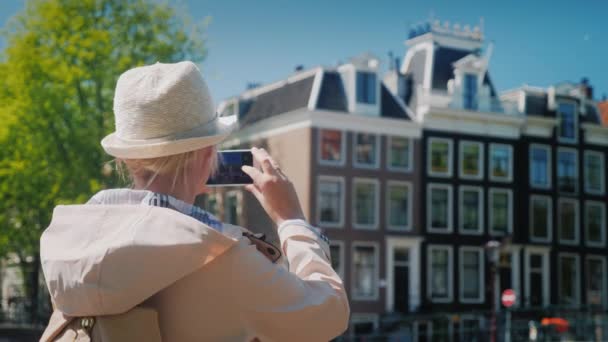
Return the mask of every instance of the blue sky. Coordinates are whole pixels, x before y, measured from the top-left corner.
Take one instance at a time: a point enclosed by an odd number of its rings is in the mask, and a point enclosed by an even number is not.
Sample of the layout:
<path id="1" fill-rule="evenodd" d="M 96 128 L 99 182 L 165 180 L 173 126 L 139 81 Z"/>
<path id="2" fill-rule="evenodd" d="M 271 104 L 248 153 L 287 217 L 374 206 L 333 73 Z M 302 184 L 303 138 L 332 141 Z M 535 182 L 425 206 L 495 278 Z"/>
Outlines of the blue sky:
<path id="1" fill-rule="evenodd" d="M 254 1 L 216 0 L 178 0 L 173 2 L 186 8 L 195 20 L 212 17 L 206 35 L 210 55 L 201 66 L 216 101 L 241 92 L 248 82 L 268 83 L 284 78 L 293 71 L 294 66 L 301 64 L 307 68 L 319 65 L 334 65 L 362 52 L 371 52 L 381 58 L 386 68 L 387 52 L 392 51 L 402 58 L 406 49 L 404 42 L 410 26 L 426 20 L 432 13 L 436 19 L 475 26 L 483 16 L 486 42 L 494 41 L 494 51 L 490 66 L 490 72 L 498 89 L 503 90 L 526 84 L 544 86 L 564 81 L 578 81 L 583 77 L 588 77 L 595 90 L 596 99 L 608 93 L 608 2 L 603 0 L 573 1 L 433 1 L 368 1 L 314 0 L 298 1 L 260 0 Z M 23 6 L 23 0 L 1 0 L 0 5 L 0 23 L 4 24 L 8 18 Z"/>

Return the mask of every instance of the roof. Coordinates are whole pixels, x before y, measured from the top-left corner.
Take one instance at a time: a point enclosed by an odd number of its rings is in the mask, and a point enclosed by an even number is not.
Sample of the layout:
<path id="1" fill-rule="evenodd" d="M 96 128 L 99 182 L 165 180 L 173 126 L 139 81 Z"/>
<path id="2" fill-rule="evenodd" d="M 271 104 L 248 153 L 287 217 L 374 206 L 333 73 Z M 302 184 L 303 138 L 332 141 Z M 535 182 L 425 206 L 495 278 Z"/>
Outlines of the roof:
<path id="1" fill-rule="evenodd" d="M 530 92 L 526 91 L 525 100 L 526 115 L 532 116 L 549 117 L 556 117 L 556 111 L 548 109 L 548 95 L 545 93 Z M 601 123 L 599 114 L 596 106 L 590 103 L 585 103 L 585 113 L 580 115 L 580 121 L 586 123 L 595 123 L 593 124 Z M 581 101 L 573 97 L 580 105 Z"/>
<path id="2" fill-rule="evenodd" d="M 599 116 L 601 120 L 603 126 L 608 126 L 608 101 L 604 101 L 598 103 Z"/>
<path id="3" fill-rule="evenodd" d="M 303 108 L 307 108 L 313 91 L 313 85 L 316 73 L 310 76 L 293 82 L 287 82 L 266 92 L 259 93 L 255 96 L 240 100 L 239 111 L 239 119 L 242 127 L 268 118 Z M 316 105 L 317 109 L 348 113 L 348 100 L 342 76 L 336 70 L 322 70 L 322 80 L 318 90 L 319 92 Z M 410 120 L 403 103 L 400 103 L 381 81 L 380 84 L 380 116 L 401 119 Z"/>
<path id="4" fill-rule="evenodd" d="M 301 108 L 307 107 L 315 75 L 287 84 L 243 101 L 240 106 L 239 117 L 242 125 L 246 125 L 274 116 Z"/>

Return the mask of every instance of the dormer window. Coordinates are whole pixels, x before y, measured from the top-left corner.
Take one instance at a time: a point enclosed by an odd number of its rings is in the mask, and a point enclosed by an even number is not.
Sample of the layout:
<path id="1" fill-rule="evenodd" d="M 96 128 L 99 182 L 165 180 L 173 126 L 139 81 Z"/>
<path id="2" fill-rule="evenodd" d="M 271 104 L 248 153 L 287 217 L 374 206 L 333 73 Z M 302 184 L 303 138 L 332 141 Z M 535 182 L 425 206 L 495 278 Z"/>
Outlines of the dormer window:
<path id="1" fill-rule="evenodd" d="M 558 107 L 558 113 L 560 121 L 559 130 L 559 137 L 560 141 L 565 142 L 576 142 L 577 136 L 577 126 L 576 107 L 574 103 L 560 103 Z"/>
<path id="2" fill-rule="evenodd" d="M 377 87 L 376 74 L 371 72 L 356 72 L 356 97 L 358 103 L 371 104 L 376 104 L 376 99 Z"/>
<path id="3" fill-rule="evenodd" d="M 477 110 L 478 106 L 477 99 L 477 91 L 478 93 L 477 84 L 477 75 L 468 73 L 464 75 L 463 94 L 464 98 L 463 99 L 463 105 L 465 109 L 472 110 Z"/>

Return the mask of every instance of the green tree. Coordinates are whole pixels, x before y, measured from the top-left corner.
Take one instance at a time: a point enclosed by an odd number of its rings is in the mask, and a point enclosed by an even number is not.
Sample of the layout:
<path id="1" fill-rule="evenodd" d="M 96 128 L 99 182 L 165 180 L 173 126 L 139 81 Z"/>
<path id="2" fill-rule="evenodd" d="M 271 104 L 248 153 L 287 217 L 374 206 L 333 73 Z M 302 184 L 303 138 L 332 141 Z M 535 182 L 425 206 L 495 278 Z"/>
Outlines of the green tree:
<path id="1" fill-rule="evenodd" d="M 105 164 L 109 159 L 100 148 L 99 141 L 113 129 L 112 96 L 117 77 L 126 70 L 135 66 L 159 62 L 172 62 L 183 60 L 202 61 L 205 55 L 203 33 L 205 22 L 193 23 L 184 12 L 158 1 L 133 0 L 30 0 L 23 11 L 13 18 L 5 30 L 7 45 L 0 55 L 0 175 L 0 256 L 17 255 L 24 278 L 25 292 L 32 302 L 30 309 L 33 320 L 37 311 L 39 270 L 39 240 L 41 232 L 49 224 L 54 206 L 59 204 L 82 203 L 98 190 L 116 185 L 116 178 Z"/>

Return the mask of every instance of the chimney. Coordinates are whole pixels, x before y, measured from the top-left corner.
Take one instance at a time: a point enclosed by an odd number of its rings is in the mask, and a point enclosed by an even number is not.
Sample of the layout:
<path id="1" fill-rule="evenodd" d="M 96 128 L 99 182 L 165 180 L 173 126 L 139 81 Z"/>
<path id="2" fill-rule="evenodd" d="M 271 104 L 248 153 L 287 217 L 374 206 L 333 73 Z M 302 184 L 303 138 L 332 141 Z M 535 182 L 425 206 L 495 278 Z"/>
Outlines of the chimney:
<path id="1" fill-rule="evenodd" d="M 298 65 L 296 65 L 294 69 L 295 72 L 299 72 L 303 70 L 304 68 L 304 66 L 300 64 Z"/>
<path id="2" fill-rule="evenodd" d="M 246 85 L 246 90 L 249 90 L 254 89 L 260 87 L 261 84 L 258 82 L 248 82 Z"/>
<path id="3" fill-rule="evenodd" d="M 589 81 L 587 77 L 583 77 L 581 80 L 580 85 L 580 89 L 581 95 L 585 97 L 587 99 L 593 99 L 593 88 L 594 87 L 590 86 Z"/>

